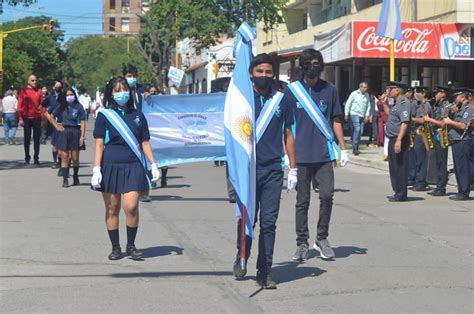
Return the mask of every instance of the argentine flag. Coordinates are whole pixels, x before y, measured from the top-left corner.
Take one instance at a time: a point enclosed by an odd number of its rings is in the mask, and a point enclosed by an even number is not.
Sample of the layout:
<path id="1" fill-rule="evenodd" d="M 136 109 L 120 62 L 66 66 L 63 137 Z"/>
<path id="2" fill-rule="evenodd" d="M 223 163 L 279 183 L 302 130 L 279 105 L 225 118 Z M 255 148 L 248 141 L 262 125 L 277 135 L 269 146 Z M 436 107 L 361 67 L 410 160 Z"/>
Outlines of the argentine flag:
<path id="1" fill-rule="evenodd" d="M 253 237 L 253 228 L 255 211 L 256 175 L 255 148 L 254 96 L 252 83 L 249 74 L 249 70 L 252 54 L 252 40 L 256 38 L 256 34 L 250 26 L 245 22 L 238 28 L 238 37 L 234 47 L 234 55 L 236 62 L 232 78 L 229 85 L 226 97 L 224 111 L 224 117 L 226 153 L 228 166 L 229 178 L 235 189 L 237 194 L 237 199 L 236 216 L 245 219 L 246 235 Z M 241 216 L 243 212 L 245 217 Z"/>
<path id="2" fill-rule="evenodd" d="M 399 0 L 383 0 L 382 9 L 381 11 L 377 28 L 377 36 L 389 38 L 397 40 L 403 40 L 400 15 Z"/>

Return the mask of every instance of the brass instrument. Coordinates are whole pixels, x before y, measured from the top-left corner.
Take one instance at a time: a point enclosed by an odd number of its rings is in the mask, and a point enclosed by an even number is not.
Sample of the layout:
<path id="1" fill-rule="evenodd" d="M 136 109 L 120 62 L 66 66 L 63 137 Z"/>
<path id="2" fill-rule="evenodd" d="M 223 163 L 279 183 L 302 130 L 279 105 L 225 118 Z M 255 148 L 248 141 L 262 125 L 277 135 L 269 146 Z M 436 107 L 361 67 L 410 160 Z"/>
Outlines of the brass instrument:
<path id="1" fill-rule="evenodd" d="M 410 130 L 409 135 L 409 148 L 410 150 L 414 149 L 414 142 L 415 132 L 412 130 Z"/>
<path id="2" fill-rule="evenodd" d="M 434 147 L 432 130 L 428 122 L 424 122 L 422 125 L 417 128 L 416 132 L 422 137 L 424 144 L 426 150 L 428 151 L 433 149 Z M 426 106 L 426 102 L 421 103 L 423 116 L 426 116 L 427 114 Z"/>
<path id="3" fill-rule="evenodd" d="M 461 139 L 463 139 L 466 135 L 469 129 L 472 125 L 472 124 L 474 121 L 474 114 L 472 114 L 470 119 L 466 125 L 461 136 Z"/>

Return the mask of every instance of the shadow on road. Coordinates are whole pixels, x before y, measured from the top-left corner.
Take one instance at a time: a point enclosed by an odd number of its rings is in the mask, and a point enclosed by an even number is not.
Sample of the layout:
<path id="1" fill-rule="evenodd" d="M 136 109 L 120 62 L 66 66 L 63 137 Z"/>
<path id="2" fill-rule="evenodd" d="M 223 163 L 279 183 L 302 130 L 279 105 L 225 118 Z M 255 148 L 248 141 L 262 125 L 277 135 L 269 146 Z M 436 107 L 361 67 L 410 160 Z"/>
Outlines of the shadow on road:
<path id="1" fill-rule="evenodd" d="M 228 198 L 186 198 L 181 196 L 173 195 L 152 195 L 151 197 L 153 201 L 221 201 L 228 202 Z"/>
<path id="2" fill-rule="evenodd" d="M 170 277 L 193 276 L 231 276 L 233 272 L 227 271 L 185 271 L 183 272 L 147 272 L 125 273 L 99 274 L 79 274 L 81 275 L 73 274 L 67 274 L 55 275 L 57 274 L 45 275 L 1 275 L 0 278 L 93 278 L 97 277 L 128 278 L 136 278 L 159 277 Z"/>
<path id="3" fill-rule="evenodd" d="M 272 273 L 274 280 L 278 283 L 284 283 L 289 282 L 308 277 L 316 277 L 321 275 L 327 271 L 323 270 L 317 267 L 313 267 L 307 266 L 303 263 L 291 262 L 284 262 L 282 263 L 277 263 L 272 269 Z"/>
<path id="4" fill-rule="evenodd" d="M 162 256 L 171 255 L 183 255 L 184 248 L 173 246 L 155 246 L 157 247 L 152 247 L 141 249 L 140 250 L 142 251 L 144 259 Z"/>

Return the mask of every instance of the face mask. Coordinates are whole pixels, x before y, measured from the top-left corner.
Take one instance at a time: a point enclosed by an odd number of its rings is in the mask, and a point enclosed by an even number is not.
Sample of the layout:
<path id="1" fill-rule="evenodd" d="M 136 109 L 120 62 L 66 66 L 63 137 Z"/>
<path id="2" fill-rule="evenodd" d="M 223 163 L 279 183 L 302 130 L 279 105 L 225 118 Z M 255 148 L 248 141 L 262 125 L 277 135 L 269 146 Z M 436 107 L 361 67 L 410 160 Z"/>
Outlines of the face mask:
<path id="1" fill-rule="evenodd" d="M 75 96 L 66 96 L 66 99 L 67 103 L 71 104 L 72 103 L 75 101 Z"/>
<path id="2" fill-rule="evenodd" d="M 255 86 L 259 89 L 263 90 L 267 90 L 272 87 L 273 82 L 273 78 L 272 78 L 264 76 L 262 77 L 253 77 L 252 80 Z"/>
<path id="3" fill-rule="evenodd" d="M 313 67 L 308 67 L 304 68 L 304 75 L 310 79 L 313 79 L 320 76 L 322 71 L 320 66 L 311 66 Z"/>
<path id="4" fill-rule="evenodd" d="M 130 87 L 135 87 L 137 82 L 137 79 L 134 77 L 130 78 L 126 78 L 127 82 L 128 83 Z"/>
<path id="5" fill-rule="evenodd" d="M 126 105 L 129 100 L 130 96 L 130 93 L 128 92 L 116 92 L 118 93 L 113 93 L 113 97 L 115 101 L 118 105 L 122 107 L 122 106 Z"/>

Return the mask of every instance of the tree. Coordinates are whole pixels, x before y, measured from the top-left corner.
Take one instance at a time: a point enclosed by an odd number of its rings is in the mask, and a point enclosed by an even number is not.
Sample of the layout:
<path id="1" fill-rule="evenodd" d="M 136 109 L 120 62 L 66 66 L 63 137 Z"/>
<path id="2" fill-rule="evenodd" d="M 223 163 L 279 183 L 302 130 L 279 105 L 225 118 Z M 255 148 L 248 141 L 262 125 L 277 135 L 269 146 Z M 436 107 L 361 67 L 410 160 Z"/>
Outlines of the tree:
<path id="1" fill-rule="evenodd" d="M 7 5 L 14 6 L 20 5 L 20 4 L 24 6 L 28 6 L 32 4 L 37 2 L 37 0 L 1 0 L 0 3 L 0 14 L 4 13 L 3 12 L 3 4 L 6 3 Z"/>
<path id="2" fill-rule="evenodd" d="M 132 48 L 129 55 L 127 52 L 127 38 L 121 37 L 85 36 L 69 40 L 66 45 L 66 56 L 67 62 L 65 71 L 67 75 L 66 80 L 69 84 L 73 84 L 93 95 L 97 87 L 103 88 L 109 79 L 114 76 L 122 75 L 122 71 L 123 65 L 130 63 L 135 65 L 138 69 L 139 81 L 149 83 L 152 81 L 152 76 L 143 60 L 132 43 Z"/>
<path id="3" fill-rule="evenodd" d="M 64 54 L 61 49 L 60 44 L 63 37 L 63 32 L 56 28 L 52 33 L 48 33 L 40 29 L 31 30 L 9 34 L 4 40 L 4 86 L 14 86 L 18 88 L 22 87 L 26 82 L 27 76 L 32 73 L 38 76 L 40 85 L 49 85 L 53 81 L 61 78 L 61 70 L 64 60 Z M 52 18 L 44 16 L 38 17 L 29 17 L 13 22 L 8 22 L 3 24 L 2 30 L 5 31 L 31 26 L 41 25 L 46 23 Z"/>
<path id="4" fill-rule="evenodd" d="M 180 38 L 188 37 L 195 40 L 200 49 L 217 43 L 220 35 L 232 33 L 244 20 L 253 25 L 260 21 L 264 23 L 264 29 L 268 30 L 275 25 L 282 22 L 282 18 L 279 14 L 286 4 L 287 0 L 203 0 L 199 1 L 185 0 L 155 1 L 147 13 L 140 18 L 141 24 L 138 47 L 141 55 L 150 68 L 160 87 L 165 87 L 167 83 L 167 72 L 172 63 L 171 49 L 175 46 L 176 35 Z"/>

